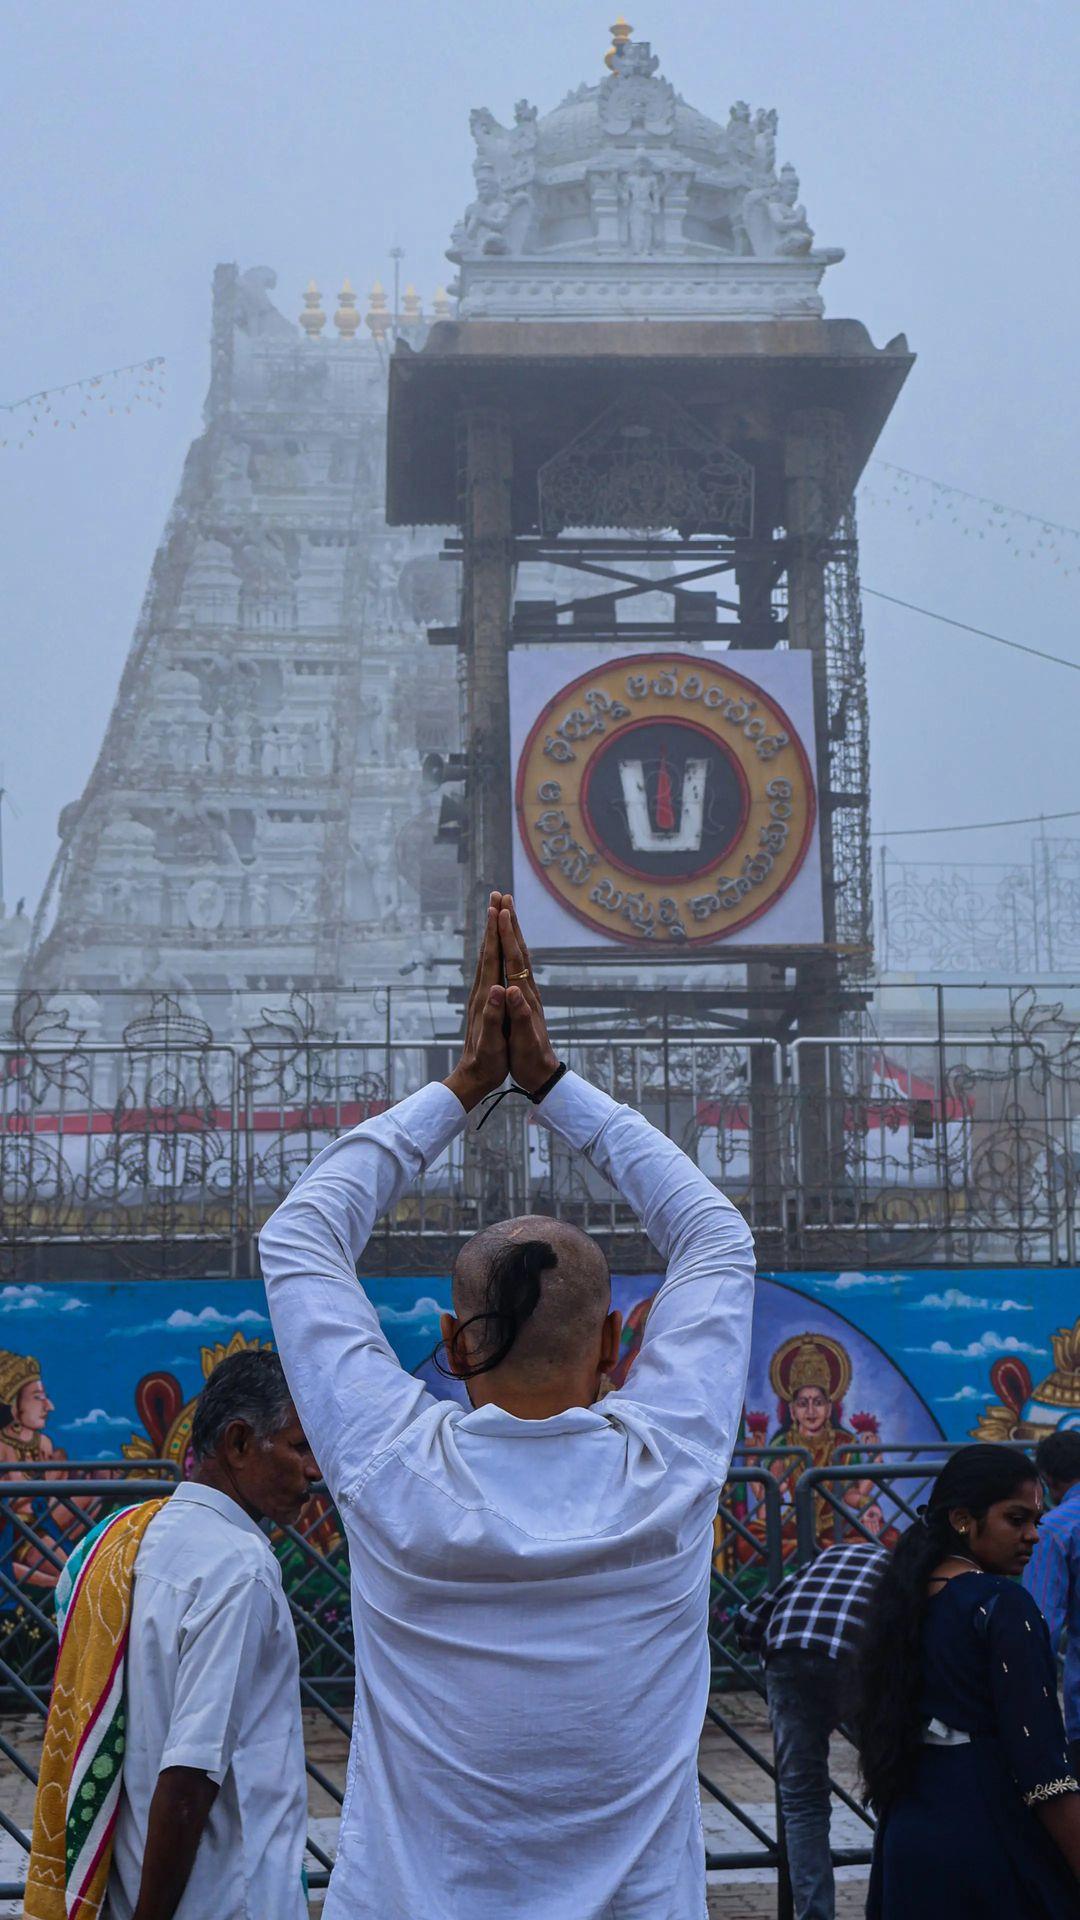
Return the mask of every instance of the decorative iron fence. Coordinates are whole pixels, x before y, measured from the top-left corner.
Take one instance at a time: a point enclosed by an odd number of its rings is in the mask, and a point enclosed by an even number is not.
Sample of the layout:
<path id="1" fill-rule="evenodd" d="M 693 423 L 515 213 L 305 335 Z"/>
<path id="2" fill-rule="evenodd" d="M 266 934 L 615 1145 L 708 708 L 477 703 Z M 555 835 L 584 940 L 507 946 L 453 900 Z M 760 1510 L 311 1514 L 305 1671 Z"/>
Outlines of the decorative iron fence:
<path id="1" fill-rule="evenodd" d="M 1008 1024 L 983 1033 L 841 1034 L 794 1041 L 638 1030 L 560 1043 L 572 1067 L 645 1112 L 737 1200 L 756 1232 L 761 1258 L 774 1268 L 870 1262 L 959 1265 L 1075 1262 L 1080 1181 L 1080 1025 L 1028 993 L 1014 997 Z M 166 996 L 118 1043 L 91 1042 L 40 1016 L 0 1047 L 0 1260 L 11 1273 L 43 1244 L 109 1247 L 134 1272 L 254 1271 L 257 1230 L 316 1151 L 335 1135 L 450 1069 L 450 1042 L 350 1042 L 318 1033 L 309 1003 L 299 1000 L 238 1042 L 224 1043 Z M 419 1254 L 444 1261 L 452 1244 L 492 1219 L 523 1211 L 553 1212 L 601 1236 L 624 1267 L 648 1256 L 633 1217 L 603 1180 L 543 1128 L 523 1102 L 505 1101 L 479 1133 L 473 1123 L 378 1230 L 378 1258 L 388 1272 L 415 1269 Z"/>
<path id="2" fill-rule="evenodd" d="M 877 878 L 878 958 L 883 969 L 919 969 L 934 976 L 951 974 L 1023 976 L 1074 973 L 1080 965 L 1080 838 L 1048 837 L 1044 834 L 1030 843 L 1026 857 L 1007 862 L 910 859 L 894 853 L 887 841 L 881 845 Z"/>

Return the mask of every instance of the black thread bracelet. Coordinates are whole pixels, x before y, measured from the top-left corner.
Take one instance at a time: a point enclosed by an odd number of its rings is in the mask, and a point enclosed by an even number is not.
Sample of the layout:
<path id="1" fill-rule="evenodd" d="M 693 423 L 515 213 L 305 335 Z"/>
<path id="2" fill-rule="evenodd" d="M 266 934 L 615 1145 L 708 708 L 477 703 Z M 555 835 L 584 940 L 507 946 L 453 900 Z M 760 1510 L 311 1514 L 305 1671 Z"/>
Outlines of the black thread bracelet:
<path id="1" fill-rule="evenodd" d="M 534 1093 L 526 1095 L 534 1105 L 539 1105 L 567 1072 L 568 1068 L 566 1062 L 560 1062 L 546 1081 Z"/>
<path id="2" fill-rule="evenodd" d="M 539 1105 L 568 1071 L 566 1062 L 560 1062 L 552 1074 L 534 1093 L 514 1083 L 498 1090 L 484 1099 L 485 1111 L 475 1130 L 480 1131 L 497 1106 L 509 1095 L 516 1094 L 526 1098 L 534 1105 Z"/>

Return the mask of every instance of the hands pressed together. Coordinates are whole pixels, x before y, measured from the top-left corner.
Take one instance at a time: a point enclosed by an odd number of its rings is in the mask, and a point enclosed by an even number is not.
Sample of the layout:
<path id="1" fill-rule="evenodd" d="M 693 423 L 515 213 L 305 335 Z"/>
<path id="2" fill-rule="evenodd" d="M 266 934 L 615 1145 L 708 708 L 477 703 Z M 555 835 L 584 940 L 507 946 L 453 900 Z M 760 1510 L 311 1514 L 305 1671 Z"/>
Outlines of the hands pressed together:
<path id="1" fill-rule="evenodd" d="M 461 1057 L 445 1083 L 468 1111 L 503 1083 L 508 1074 L 528 1093 L 537 1092 L 560 1065 L 549 1038 L 541 999 L 534 980 L 530 957 L 518 922 L 512 894 L 491 893 L 485 930 L 467 1010 L 465 1036 Z"/>

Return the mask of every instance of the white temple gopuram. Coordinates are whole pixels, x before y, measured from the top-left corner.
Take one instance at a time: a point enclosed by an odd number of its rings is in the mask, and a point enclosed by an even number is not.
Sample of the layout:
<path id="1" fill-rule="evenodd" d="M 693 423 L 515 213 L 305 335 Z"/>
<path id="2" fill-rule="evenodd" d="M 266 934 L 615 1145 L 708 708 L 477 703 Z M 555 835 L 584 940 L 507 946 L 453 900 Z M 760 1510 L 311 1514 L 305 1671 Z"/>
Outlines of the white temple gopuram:
<path id="1" fill-rule="evenodd" d="M 61 846 L 40 909 L 24 982 L 58 1006 L 78 992 L 78 1025 L 103 1039 L 122 1031 L 144 994 L 164 991 L 221 1036 L 241 1029 L 294 988 L 312 996 L 322 1023 L 363 1034 L 374 1020 L 371 991 L 417 960 L 455 952 L 460 882 L 454 849 L 434 841 L 438 797 L 426 795 L 419 775 L 423 755 L 457 747 L 457 693 L 452 659 L 427 645 L 426 623 L 453 616 L 457 585 L 432 536 L 389 531 L 383 514 L 386 375 L 391 317 L 377 287 L 365 329 L 347 281 L 330 331 L 313 287 L 296 324 L 272 303 L 273 272 L 220 266 L 214 276 L 211 377 L 203 433 L 190 448 L 101 750 L 83 795 L 61 814 Z M 401 330 L 423 337 L 420 301 L 409 289 L 402 303 Z"/>

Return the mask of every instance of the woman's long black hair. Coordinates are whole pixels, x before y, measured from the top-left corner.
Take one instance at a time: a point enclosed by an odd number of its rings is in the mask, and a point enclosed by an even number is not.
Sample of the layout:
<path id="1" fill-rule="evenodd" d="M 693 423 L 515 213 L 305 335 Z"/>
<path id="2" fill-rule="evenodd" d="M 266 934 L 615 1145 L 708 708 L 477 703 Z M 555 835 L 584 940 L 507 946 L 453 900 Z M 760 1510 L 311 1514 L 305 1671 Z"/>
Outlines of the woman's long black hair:
<path id="1" fill-rule="evenodd" d="M 497 1251 L 491 1261 L 487 1277 L 482 1310 L 457 1326 L 453 1342 L 454 1373 L 466 1381 L 499 1366 L 509 1355 L 525 1322 L 530 1318 L 540 1299 L 542 1273 L 558 1266 L 556 1253 L 550 1242 L 538 1239 L 509 1242 Z M 474 1336 L 474 1343 L 483 1349 L 481 1357 L 469 1363 L 463 1335 L 472 1329 L 483 1329 Z M 445 1373 L 436 1349 L 435 1364 Z"/>
<path id="2" fill-rule="evenodd" d="M 955 1452 L 937 1476 L 922 1515 L 902 1536 L 874 1593 L 869 1619 L 860 1647 L 853 1728 L 867 1801 L 880 1813 L 907 1789 L 914 1775 L 921 1742 L 922 1628 L 928 1601 L 927 1583 L 936 1566 L 950 1554 L 965 1552 L 965 1541 L 949 1523 L 950 1510 L 967 1509 L 975 1519 L 982 1520 L 989 1509 L 1038 1477 L 1033 1463 L 1016 1449 L 1005 1445 L 977 1444 Z"/>

